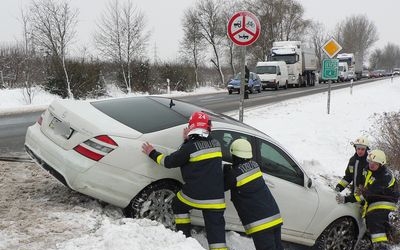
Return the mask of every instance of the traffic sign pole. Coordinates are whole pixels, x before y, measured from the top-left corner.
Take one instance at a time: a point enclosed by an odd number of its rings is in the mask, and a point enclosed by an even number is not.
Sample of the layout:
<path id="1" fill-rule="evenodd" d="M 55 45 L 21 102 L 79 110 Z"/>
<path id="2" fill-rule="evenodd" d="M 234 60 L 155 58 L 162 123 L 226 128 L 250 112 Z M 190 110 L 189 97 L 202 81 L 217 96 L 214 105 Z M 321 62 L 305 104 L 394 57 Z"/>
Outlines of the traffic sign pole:
<path id="1" fill-rule="evenodd" d="M 246 48 L 244 45 L 241 49 L 241 70 L 240 89 L 240 94 L 239 113 L 239 121 L 243 122 L 244 104 L 245 87 L 245 58 Z"/>
<path id="2" fill-rule="evenodd" d="M 260 23 L 256 16 L 252 13 L 247 11 L 241 11 L 236 13 L 232 16 L 228 22 L 227 29 L 229 38 L 237 45 L 242 47 L 241 52 L 241 56 L 240 60 L 241 64 L 240 94 L 239 115 L 239 119 L 242 123 L 243 119 L 244 108 L 245 84 L 245 61 L 246 47 L 254 43 L 259 37 L 261 28 Z"/>

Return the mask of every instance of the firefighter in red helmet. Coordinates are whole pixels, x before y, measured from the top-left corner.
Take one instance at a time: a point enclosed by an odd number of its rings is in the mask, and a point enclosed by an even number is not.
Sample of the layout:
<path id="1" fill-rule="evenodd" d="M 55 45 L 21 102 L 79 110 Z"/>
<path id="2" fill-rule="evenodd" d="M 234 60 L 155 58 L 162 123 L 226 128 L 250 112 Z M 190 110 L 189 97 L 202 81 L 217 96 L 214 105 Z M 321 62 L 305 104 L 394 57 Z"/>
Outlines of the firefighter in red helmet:
<path id="1" fill-rule="evenodd" d="M 184 129 L 184 141 L 178 150 L 169 155 L 165 155 L 155 150 L 152 145 L 147 142 L 142 145 L 142 151 L 159 164 L 167 168 L 173 168 L 180 167 L 182 176 L 184 183 L 182 188 L 175 197 L 172 203 L 172 209 L 174 213 L 175 221 L 177 230 L 181 230 L 187 237 L 191 237 L 190 230 L 190 210 L 195 209 L 202 210 L 209 247 L 209 249 L 228 250 L 225 239 L 225 221 L 223 215 L 226 206 L 224 198 L 224 190 L 222 166 L 222 156 L 220 143 L 215 139 L 210 136 L 211 126 L 211 121 L 208 115 L 203 112 L 195 112 L 190 116 L 188 127 Z"/>

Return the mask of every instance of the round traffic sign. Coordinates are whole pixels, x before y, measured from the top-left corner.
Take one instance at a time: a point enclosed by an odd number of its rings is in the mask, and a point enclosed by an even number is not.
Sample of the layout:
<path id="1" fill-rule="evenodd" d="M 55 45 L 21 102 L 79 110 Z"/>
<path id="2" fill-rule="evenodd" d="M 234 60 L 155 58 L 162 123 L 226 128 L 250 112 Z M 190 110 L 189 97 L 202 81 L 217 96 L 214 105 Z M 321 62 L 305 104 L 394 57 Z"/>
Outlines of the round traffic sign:
<path id="1" fill-rule="evenodd" d="M 230 19 L 227 26 L 228 34 L 231 40 L 236 44 L 240 46 L 246 46 L 250 45 L 256 41 L 260 34 L 261 26 L 260 28 L 260 23 L 256 16 L 252 13 L 247 11 L 241 11 L 234 14 Z"/>

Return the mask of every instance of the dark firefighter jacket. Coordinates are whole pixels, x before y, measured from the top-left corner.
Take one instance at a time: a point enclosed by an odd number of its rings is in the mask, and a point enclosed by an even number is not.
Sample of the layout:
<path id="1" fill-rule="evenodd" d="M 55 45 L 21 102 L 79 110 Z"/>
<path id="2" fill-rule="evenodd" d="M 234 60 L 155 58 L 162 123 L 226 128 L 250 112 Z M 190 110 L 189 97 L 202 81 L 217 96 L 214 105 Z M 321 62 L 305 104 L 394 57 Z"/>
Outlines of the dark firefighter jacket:
<path id="1" fill-rule="evenodd" d="M 337 188 L 341 191 L 343 191 L 349 184 L 353 182 L 353 184 L 351 190 L 351 194 L 353 194 L 356 187 L 363 184 L 363 171 L 368 165 L 368 163 L 366 159 L 367 157 L 367 152 L 363 157 L 359 157 L 356 152 L 350 159 L 346 168 L 344 177 L 341 180 L 337 185 L 336 188 Z M 353 179 L 356 178 L 356 180 Z"/>
<path id="2" fill-rule="evenodd" d="M 391 171 L 385 166 L 381 166 L 375 171 L 371 171 L 367 168 L 364 169 L 363 176 L 363 189 L 361 198 L 366 201 L 364 214 L 379 209 L 384 209 L 393 211 L 396 210 L 396 205 L 399 195 L 398 195 L 396 179 L 394 177 Z"/>
<path id="3" fill-rule="evenodd" d="M 257 163 L 251 160 L 240 159 L 237 165 L 235 161 L 233 165 L 224 165 L 224 172 L 225 190 L 231 190 L 231 199 L 236 209 L 244 227 L 246 234 L 251 234 L 265 229 L 269 229 L 282 224 L 283 221 L 277 204 L 269 189 L 265 183 L 260 169 Z"/>
<path id="4" fill-rule="evenodd" d="M 153 160 L 167 168 L 173 168 L 180 167 L 182 176 L 184 183 L 182 190 L 178 192 L 177 196 L 180 201 L 194 208 L 201 209 L 225 209 L 224 191 L 223 180 L 221 147 L 219 142 L 209 136 L 206 138 L 195 135 L 191 135 L 181 146 L 178 150 L 167 156 L 154 150 L 149 155 Z"/>

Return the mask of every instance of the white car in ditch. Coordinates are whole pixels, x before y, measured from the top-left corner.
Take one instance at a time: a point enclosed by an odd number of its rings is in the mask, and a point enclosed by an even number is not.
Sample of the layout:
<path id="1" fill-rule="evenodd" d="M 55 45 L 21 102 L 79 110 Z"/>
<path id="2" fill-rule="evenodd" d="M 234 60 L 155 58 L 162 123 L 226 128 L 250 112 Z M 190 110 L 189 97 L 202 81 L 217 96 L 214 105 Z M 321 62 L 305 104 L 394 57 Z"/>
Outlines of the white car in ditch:
<path id="1" fill-rule="evenodd" d="M 213 126 L 212 136 L 221 142 L 224 162 L 230 162 L 229 141 L 239 138 L 245 138 L 252 143 L 254 159 L 259 163 L 263 172 L 263 176 L 278 204 L 284 221 L 282 229 L 282 240 L 314 247 L 318 249 L 352 249 L 357 239 L 365 230 L 357 204 L 337 204 L 335 198 L 336 193 L 329 187 L 316 185 L 296 160 L 277 142 L 265 134 L 236 120 L 188 103 L 163 97 L 144 96 L 92 101 L 55 100 L 40 117 L 36 123 L 28 128 L 25 143 L 26 150 L 33 159 L 56 178 L 71 189 L 122 208 L 127 216 L 138 218 L 149 218 L 158 221 L 171 228 L 175 227 L 170 205 L 172 199 L 180 188 L 182 181 L 179 168 L 173 169 L 161 168 L 141 151 L 142 142 L 150 141 L 159 152 L 168 153 L 175 151 L 182 142 L 182 132 L 193 112 L 202 110 L 211 116 Z M 227 208 L 225 212 L 226 230 L 244 231 L 235 209 L 230 200 L 229 193 L 226 193 Z M 192 214 L 192 224 L 204 225 L 200 212 L 194 210 Z"/>

